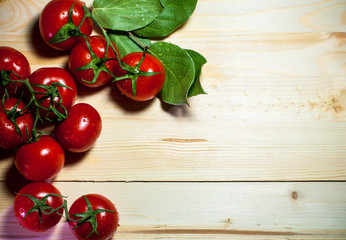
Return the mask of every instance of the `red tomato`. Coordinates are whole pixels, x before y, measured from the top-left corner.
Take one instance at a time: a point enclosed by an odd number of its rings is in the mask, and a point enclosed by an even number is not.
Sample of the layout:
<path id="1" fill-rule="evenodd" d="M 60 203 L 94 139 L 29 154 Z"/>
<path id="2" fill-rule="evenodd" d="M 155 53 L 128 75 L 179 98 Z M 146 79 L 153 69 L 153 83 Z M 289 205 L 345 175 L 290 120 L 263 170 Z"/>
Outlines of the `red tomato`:
<path id="1" fill-rule="evenodd" d="M 54 83 L 60 83 L 70 88 L 58 86 L 58 91 L 61 97 L 57 96 L 54 97 L 54 101 L 59 102 L 61 99 L 61 103 L 68 111 L 75 102 L 77 98 L 77 87 L 75 82 L 73 78 L 70 73 L 65 70 L 61 68 L 53 67 L 49 67 L 45 68 L 41 68 L 32 73 L 29 78 L 29 82 L 31 85 L 35 84 L 39 84 L 47 86 L 50 86 Z M 45 108 L 49 108 L 52 98 L 50 97 L 43 99 L 44 95 L 35 93 L 35 97 L 39 102 L 42 98 L 42 102 L 40 105 Z M 56 119 L 57 116 L 52 112 L 49 112 L 41 108 L 39 112 L 42 118 L 48 118 L 52 120 Z M 33 90 L 41 93 L 45 93 L 48 91 L 38 86 L 32 86 Z M 54 106 L 60 113 L 64 113 L 63 109 L 55 103 Z M 28 94 L 26 96 L 28 99 Z"/>
<path id="2" fill-rule="evenodd" d="M 102 128 L 102 121 L 100 116 L 98 112 L 95 108 L 90 105 L 86 103 L 80 103 L 73 105 L 69 112 L 68 118 L 59 124 L 55 128 L 55 134 L 56 138 L 63 148 L 71 152 L 84 152 L 90 149 L 94 144 L 100 135 Z"/>
<path id="3" fill-rule="evenodd" d="M 146 101 L 151 99 L 155 97 L 161 90 L 164 84 L 165 80 L 165 71 L 164 67 L 160 61 L 155 57 L 147 53 L 144 60 L 141 65 L 140 70 L 146 72 L 157 72 L 159 73 L 151 76 L 139 76 L 137 80 L 136 94 L 134 98 L 132 88 L 132 82 L 130 78 L 118 81 L 115 82 L 119 90 L 126 96 L 134 100 L 139 101 Z M 122 58 L 122 61 L 129 65 L 133 67 L 137 65 L 140 61 L 143 55 L 143 52 L 135 52 L 129 54 Z M 121 69 L 119 69 L 116 73 L 118 77 L 123 76 L 128 72 Z"/>
<path id="4" fill-rule="evenodd" d="M 65 154 L 63 149 L 53 137 L 49 135 L 42 135 L 38 141 L 21 146 L 16 153 L 15 158 L 15 165 L 20 174 L 30 181 L 41 181 L 50 180 L 57 176 L 57 175 L 63 168 L 65 161 Z"/>
<path id="5" fill-rule="evenodd" d="M 102 86 L 110 82 L 114 77 L 110 74 L 105 71 L 107 69 L 114 74 L 115 71 L 119 65 L 116 59 L 105 61 L 102 59 L 105 58 L 107 43 L 105 38 L 101 36 L 91 36 L 89 42 L 92 50 L 97 58 L 93 57 L 89 50 L 85 40 L 80 42 L 72 48 L 69 58 L 69 66 L 72 73 L 75 79 L 80 83 L 86 86 L 91 87 L 97 87 Z M 114 52 L 110 46 L 108 49 L 107 58 L 115 58 L 116 56 Z M 97 71 L 101 71 L 97 77 L 96 82 L 92 83 L 88 83 L 84 81 L 92 82 L 95 75 L 93 70 Z M 74 71 L 86 65 L 89 64 L 90 68 L 83 70 Z M 113 45 L 117 51 L 117 47 L 113 44 Z"/>
<path id="6" fill-rule="evenodd" d="M 43 202 L 47 208 L 47 206 L 55 209 L 63 205 L 63 199 L 59 190 L 51 184 L 46 182 L 34 182 L 26 185 L 20 190 L 14 201 L 14 212 L 17 219 L 20 224 L 26 228 L 32 231 L 41 232 L 46 231 L 56 225 L 60 221 L 61 217 L 58 213 L 63 214 L 63 208 L 59 209 L 57 213 L 47 214 L 49 215 L 42 214 L 42 223 L 40 220 L 39 212 L 35 211 L 28 213 L 35 205 L 33 201 L 27 196 L 21 195 L 22 194 L 29 195 L 39 200 L 43 200 Z M 49 195 L 45 202 L 43 198 L 48 194 L 53 194 L 61 195 L 59 196 L 50 196 Z M 44 207 L 40 209 L 47 213 L 51 211 L 51 209 L 44 209 Z M 25 217 L 26 213 L 28 215 Z"/>
<path id="7" fill-rule="evenodd" d="M 82 1 L 78 0 L 51 0 L 45 7 L 42 11 L 41 15 L 39 19 L 39 26 L 42 37 L 47 44 L 54 48 L 58 50 L 67 50 L 73 47 L 82 37 L 77 36 L 73 36 L 61 42 L 51 44 L 49 42 L 64 25 L 68 22 L 70 9 L 74 3 L 72 18 L 73 23 L 77 28 L 80 24 L 85 14 L 82 6 L 86 4 Z M 80 30 L 84 35 L 89 36 L 91 35 L 93 28 L 93 24 L 91 18 L 86 18 L 80 29 Z"/>
<path id="8" fill-rule="evenodd" d="M 17 80 L 24 79 L 28 78 L 31 72 L 29 63 L 26 57 L 22 53 L 17 50 L 13 48 L 4 46 L 0 46 L 0 70 L 2 71 L 1 78 L 1 83 L 5 82 L 7 78 L 11 80 Z M 7 85 L 7 89 L 10 96 L 14 96 L 22 90 L 24 85 L 23 83 L 11 83 Z M 5 92 L 2 84 L 0 84 L 0 97 L 2 97 Z M 12 71 L 17 74 L 21 78 L 19 78 L 13 73 L 8 74 L 3 71 Z"/>
<path id="9" fill-rule="evenodd" d="M 23 114 L 15 118 L 15 121 L 21 133 L 21 136 L 18 132 L 14 124 L 9 118 L 6 114 L 4 108 L 0 103 L 0 147 L 7 149 L 14 149 L 25 143 L 32 135 L 32 131 L 34 123 L 34 116 L 27 110 L 24 111 Z M 4 100 L 4 106 L 7 111 L 13 111 L 18 113 L 23 110 L 26 106 L 24 102 L 15 98 L 10 98 Z M 27 129 L 29 133 L 29 137 L 27 134 Z M 13 113 L 9 114 L 13 116 Z M 15 109 L 16 104 L 17 108 Z"/>
<path id="10" fill-rule="evenodd" d="M 112 202 L 107 198 L 101 195 L 97 194 L 88 194 L 83 197 L 78 198 L 72 205 L 69 210 L 69 215 L 72 220 L 78 220 L 82 218 L 73 216 L 75 214 L 79 214 L 84 213 L 89 211 L 92 212 L 98 209 L 104 209 L 109 210 L 114 212 L 102 211 L 96 215 L 97 227 L 96 229 L 97 233 L 95 232 L 92 233 L 93 229 L 92 225 L 88 222 L 84 222 L 79 226 L 73 229 L 77 224 L 77 222 L 69 221 L 69 226 L 74 235 L 80 240 L 106 240 L 111 238 L 117 230 L 119 222 L 119 215 L 116 208 Z M 89 201 L 92 209 L 88 208 L 87 202 L 84 197 Z"/>

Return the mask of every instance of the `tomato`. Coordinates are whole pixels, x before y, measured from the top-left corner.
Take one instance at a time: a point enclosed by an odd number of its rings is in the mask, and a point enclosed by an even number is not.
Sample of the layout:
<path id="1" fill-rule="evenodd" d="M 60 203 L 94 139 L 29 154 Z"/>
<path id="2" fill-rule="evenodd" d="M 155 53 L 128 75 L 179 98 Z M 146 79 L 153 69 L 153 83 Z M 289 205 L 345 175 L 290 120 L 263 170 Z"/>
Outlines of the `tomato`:
<path id="1" fill-rule="evenodd" d="M 20 174 L 27 179 L 31 181 L 41 181 L 50 180 L 56 177 L 58 173 L 62 170 L 65 162 L 65 155 L 64 151 L 57 141 L 53 137 L 49 135 L 43 135 L 37 141 L 21 146 L 16 153 L 15 158 L 15 165 Z"/>
<path id="2" fill-rule="evenodd" d="M 124 79 L 125 80 L 116 81 L 116 84 L 121 93 L 130 98 L 137 101 L 146 101 L 151 99 L 155 97 L 161 90 L 164 84 L 165 80 L 165 71 L 164 67 L 160 61 L 155 57 L 147 53 L 144 60 L 141 65 L 139 70 L 146 72 L 154 72 L 159 73 L 151 76 L 139 76 L 137 79 L 137 84 L 135 98 L 133 95 L 132 86 L 132 82 L 130 78 Z M 143 52 L 135 52 L 129 54 L 122 58 L 122 61 L 130 66 L 135 67 L 140 61 L 143 55 Z M 128 72 L 121 69 L 115 72 L 118 77 L 123 76 Z"/>
<path id="3" fill-rule="evenodd" d="M 27 109 L 20 113 L 26 106 L 24 102 L 16 98 L 4 99 L 4 108 L 0 104 L 0 147 L 7 149 L 15 149 L 26 142 L 32 135 L 32 131 L 34 123 L 34 116 Z M 21 133 L 21 136 L 15 127 L 14 121 L 16 122 L 19 129 Z M 7 116 L 4 110 L 10 111 L 9 115 L 14 116 L 11 121 L 11 116 Z M 29 137 L 27 131 L 28 129 Z M 15 115 L 20 114 L 17 116 Z"/>
<path id="4" fill-rule="evenodd" d="M 91 87 L 97 87 L 102 86 L 110 82 L 114 77 L 106 71 L 107 69 L 114 74 L 119 65 L 114 52 L 110 46 L 108 49 L 107 58 L 116 58 L 106 61 L 104 60 L 106 52 L 107 43 L 105 38 L 101 36 L 91 36 L 89 41 L 92 51 L 96 56 L 96 58 L 91 54 L 85 40 L 80 42 L 74 46 L 70 53 L 69 60 L 69 66 L 72 73 L 75 79 L 80 83 L 86 86 Z M 97 77 L 93 83 L 89 82 L 92 82 L 95 75 L 96 71 L 100 71 Z M 88 69 L 82 70 L 76 70 L 86 65 L 89 66 Z M 117 51 L 118 51 L 115 45 L 113 45 Z"/>
<path id="5" fill-rule="evenodd" d="M 56 225 L 60 221 L 61 217 L 58 213 L 62 214 L 64 209 L 60 208 L 57 213 L 46 214 L 42 214 L 42 222 L 40 219 L 39 211 L 46 212 L 47 213 L 51 211 L 50 207 L 51 208 L 55 209 L 63 205 L 63 199 L 59 190 L 51 184 L 46 182 L 34 182 L 26 185 L 19 191 L 14 201 L 14 213 L 19 223 L 26 228 L 32 231 L 41 232 L 46 231 Z M 36 207 L 36 211 L 28 213 L 35 205 L 35 204 L 29 197 L 21 194 L 29 195 L 39 200 L 43 200 L 44 206 L 39 210 Z M 43 199 L 48 194 L 50 194 L 47 198 Z M 50 195 L 52 194 L 61 195 L 57 196 Z"/>
<path id="6" fill-rule="evenodd" d="M 69 226 L 74 235 L 80 240 L 104 240 L 109 239 L 113 236 L 116 231 L 118 227 L 119 221 L 119 215 L 116 208 L 112 202 L 107 198 L 99 194 L 88 194 L 77 199 L 71 206 L 69 210 L 69 215 L 72 220 L 80 220 L 81 217 L 72 216 L 75 214 L 81 214 L 87 212 L 95 213 L 94 214 L 93 224 L 89 222 L 85 222 L 80 225 L 76 228 L 77 222 L 73 221 L 69 221 Z M 99 209 L 109 210 L 107 211 L 97 210 Z M 94 230 L 93 226 L 98 226 Z M 87 201 L 91 204 L 88 206 Z M 99 211 L 99 213 L 96 212 Z"/>
<path id="7" fill-rule="evenodd" d="M 72 20 L 75 28 L 80 25 L 85 14 L 83 8 L 84 2 L 79 0 L 52 0 L 43 9 L 39 19 L 39 27 L 41 35 L 44 41 L 50 46 L 58 50 L 67 50 L 73 47 L 82 37 L 78 36 L 67 36 L 67 39 L 58 43 L 52 43 L 50 42 L 52 39 L 64 25 L 68 23 L 69 17 L 69 11 L 74 3 L 73 9 Z M 90 18 L 86 18 L 80 28 L 80 32 L 87 36 L 91 35 L 93 28 L 93 23 Z M 65 31 L 70 34 L 76 32 L 76 29 L 74 29 Z"/>
<path id="8" fill-rule="evenodd" d="M 35 71 L 31 74 L 29 78 L 29 82 L 32 86 L 33 90 L 43 94 L 35 93 L 35 97 L 37 101 L 43 101 L 39 104 L 45 108 L 49 108 L 51 103 L 52 99 L 56 102 L 61 101 L 61 105 L 68 111 L 75 102 L 77 98 L 77 87 L 75 82 L 73 78 L 70 73 L 65 70 L 61 68 L 53 67 L 48 67 L 46 68 L 41 68 Z M 40 84 L 46 86 L 51 86 L 55 83 L 59 83 L 64 85 L 68 87 L 57 86 L 59 95 L 55 95 L 54 98 L 50 96 L 45 99 L 43 93 L 47 93 L 48 90 L 38 86 L 34 86 L 33 84 Z M 54 112 L 49 112 L 44 109 L 39 109 L 39 113 L 42 118 L 48 118 L 52 120 L 58 118 Z M 64 114 L 65 112 L 63 108 L 55 103 L 53 105 L 60 113 Z M 27 91 L 26 98 L 31 97 Z"/>
<path id="9" fill-rule="evenodd" d="M 23 80 L 29 77 L 31 71 L 29 63 L 26 57 L 22 53 L 17 50 L 13 48 L 4 46 L 0 46 L 0 66 L 1 74 L 0 95 L 1 98 L 5 92 L 3 84 L 6 84 L 6 81 L 11 80 L 18 80 L 22 79 Z M 11 83 L 6 85 L 8 92 L 9 96 L 15 96 L 23 89 L 24 85 L 23 83 Z M 12 71 L 15 73 L 8 72 L 6 71 Z"/>
<path id="10" fill-rule="evenodd" d="M 63 148 L 71 152 L 84 152 L 90 149 L 94 145 L 96 141 L 99 137 L 101 133 L 102 127 L 102 122 L 101 117 L 97 110 L 89 104 L 85 103 L 79 103 L 72 106 L 69 112 L 67 119 L 60 123 L 55 127 L 55 134 L 56 138 Z"/>

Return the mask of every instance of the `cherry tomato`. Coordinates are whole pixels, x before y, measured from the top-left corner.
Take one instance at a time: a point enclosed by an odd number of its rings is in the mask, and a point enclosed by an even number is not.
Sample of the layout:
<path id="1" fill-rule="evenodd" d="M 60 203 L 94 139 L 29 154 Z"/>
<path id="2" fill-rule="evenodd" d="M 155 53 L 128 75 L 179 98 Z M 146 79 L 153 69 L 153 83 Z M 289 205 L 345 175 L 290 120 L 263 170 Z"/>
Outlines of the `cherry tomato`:
<path id="1" fill-rule="evenodd" d="M 0 147 L 7 149 L 15 149 L 26 142 L 32 135 L 32 131 L 34 123 L 34 118 L 32 114 L 27 109 L 21 112 L 26 106 L 24 102 L 16 98 L 4 99 L 4 109 L 1 103 L 0 108 Z M 16 122 L 19 129 L 21 133 L 21 136 L 15 127 L 14 121 Z M 4 110 L 10 111 L 9 115 L 8 117 Z M 11 122 L 11 114 L 13 118 Z M 29 136 L 26 134 L 28 130 Z"/>
<path id="2" fill-rule="evenodd" d="M 132 86 L 132 82 L 130 78 L 124 79 L 125 80 L 116 81 L 116 84 L 119 90 L 126 96 L 134 100 L 139 101 L 146 101 L 151 99 L 155 97 L 161 90 L 164 84 L 165 80 L 165 71 L 164 67 L 160 61 L 155 57 L 149 54 L 145 54 L 145 58 L 140 67 L 140 70 L 146 72 L 157 72 L 158 74 L 150 76 L 139 76 L 137 79 L 137 84 L 135 98 L 133 95 Z M 122 58 L 122 61 L 131 66 L 134 67 L 139 63 L 143 55 L 143 52 L 135 52 L 129 54 Z M 119 76 L 124 76 L 127 72 L 121 69 L 115 72 L 119 78 Z"/>
<path id="3" fill-rule="evenodd" d="M 71 152 L 84 152 L 90 149 L 94 145 L 96 141 L 99 137 L 101 133 L 102 127 L 102 122 L 101 117 L 97 110 L 89 104 L 85 103 L 80 103 L 73 105 L 68 114 L 68 118 L 62 122 L 58 124 L 55 128 L 55 134 L 56 138 L 63 148 Z"/>
<path id="4" fill-rule="evenodd" d="M 73 216 L 75 214 L 79 214 L 87 212 L 92 212 L 98 209 L 104 209 L 109 211 L 102 211 L 96 215 L 97 227 L 96 229 L 97 233 L 93 232 L 93 225 L 89 222 L 84 222 L 79 226 L 73 229 L 77 224 L 77 222 L 69 221 L 69 226 L 74 235 L 80 240 L 104 240 L 109 239 L 113 236 L 116 231 L 118 227 L 119 221 L 119 215 L 116 208 L 112 202 L 107 198 L 99 194 L 88 194 L 77 199 L 71 206 L 69 210 L 69 216 L 74 220 L 78 220 L 82 218 Z M 86 201 L 86 200 L 90 202 L 91 210 Z"/>
<path id="5" fill-rule="evenodd" d="M 40 209 L 47 213 L 52 210 L 47 208 L 55 209 L 63 205 L 63 199 L 59 190 L 51 184 L 46 182 L 34 182 L 26 185 L 20 190 L 16 197 L 14 201 L 14 212 L 17 219 L 20 224 L 26 228 L 32 231 L 41 232 L 46 231 L 56 225 L 60 221 L 61 217 L 58 213 L 62 214 L 64 209 L 60 208 L 57 213 L 45 214 L 42 213 L 42 221 L 40 221 L 39 210 L 28 213 L 36 204 L 27 196 L 21 194 L 29 195 L 39 200 L 43 200 L 47 209 L 42 208 Z M 55 194 L 61 196 L 55 196 L 51 195 L 47 197 L 46 202 L 44 198 L 48 194 Z"/>
<path id="6" fill-rule="evenodd" d="M 65 162 L 65 154 L 63 149 L 53 137 L 49 135 L 42 135 L 38 140 L 38 141 L 21 146 L 16 153 L 15 158 L 15 165 L 20 174 L 27 179 L 31 181 L 41 181 L 50 180 L 56 177 L 58 173 L 62 170 Z"/>
<path id="7" fill-rule="evenodd" d="M 69 66 L 72 73 L 75 79 L 80 83 L 86 86 L 91 87 L 97 87 L 102 86 L 110 82 L 114 77 L 106 71 L 107 69 L 114 74 L 119 65 L 114 52 L 110 46 L 108 49 L 107 58 L 115 58 L 107 61 L 102 60 L 105 58 L 107 43 L 105 38 L 101 36 L 91 36 L 89 41 L 91 48 L 93 52 L 97 58 L 94 57 L 90 52 L 85 40 L 80 42 L 74 46 L 70 53 L 69 60 Z M 100 71 L 98 76 L 93 83 L 86 83 L 88 82 L 92 82 L 96 71 Z M 91 66 L 87 69 L 83 70 L 76 70 L 86 65 Z M 113 45 L 117 51 L 118 51 L 115 45 Z"/>
<path id="8" fill-rule="evenodd" d="M 0 46 L 0 63 L 1 77 L 0 79 L 3 84 L 7 80 L 23 80 L 29 77 L 31 71 L 29 63 L 26 57 L 22 53 L 17 50 L 13 48 L 4 46 Z M 7 88 L 9 96 L 16 96 L 17 93 L 20 93 L 23 88 L 24 84 L 22 83 L 11 83 L 7 84 Z M 4 88 L 1 83 L 0 88 L 0 97 L 2 97 L 5 92 Z M 16 74 L 11 73 L 5 71 L 12 71 Z M 18 76 L 14 75 L 17 74 Z"/>
<path id="9" fill-rule="evenodd" d="M 69 11 L 74 3 L 72 18 L 73 24 L 77 27 L 80 25 L 85 14 L 83 8 L 84 2 L 79 0 L 52 0 L 46 5 L 41 14 L 39 20 L 39 26 L 41 35 L 45 42 L 52 47 L 58 50 L 67 50 L 71 48 L 82 38 L 79 36 L 72 36 L 68 38 L 68 39 L 58 43 L 48 43 L 67 22 L 68 24 L 69 16 Z M 92 32 L 93 28 L 93 24 L 91 18 L 86 18 L 79 30 L 86 36 L 90 36 Z M 71 33 L 74 30 L 70 30 Z"/>
<path id="10" fill-rule="evenodd" d="M 59 102 L 61 99 L 61 105 L 68 111 L 75 102 L 77 98 L 77 87 L 75 82 L 73 78 L 70 73 L 65 70 L 61 68 L 53 67 L 48 67 L 46 68 L 41 68 L 35 71 L 31 74 L 29 78 L 29 82 L 32 86 L 33 90 L 43 94 L 36 93 L 35 97 L 38 101 L 42 100 L 43 101 L 39 104 L 43 107 L 47 109 L 50 105 L 52 100 L 51 96 L 44 99 L 44 95 L 43 93 L 47 93 L 48 90 L 41 87 L 35 86 L 32 84 L 40 84 L 46 86 L 51 86 L 55 83 L 60 83 L 67 87 L 57 86 L 60 96 L 56 95 L 53 99 L 55 102 Z M 57 115 L 53 112 L 49 112 L 43 109 L 39 109 L 39 113 L 42 118 L 48 118 L 52 120 L 56 119 Z M 65 114 L 64 109 L 56 104 L 52 104 L 60 113 Z M 27 99 L 30 94 L 26 94 Z"/>

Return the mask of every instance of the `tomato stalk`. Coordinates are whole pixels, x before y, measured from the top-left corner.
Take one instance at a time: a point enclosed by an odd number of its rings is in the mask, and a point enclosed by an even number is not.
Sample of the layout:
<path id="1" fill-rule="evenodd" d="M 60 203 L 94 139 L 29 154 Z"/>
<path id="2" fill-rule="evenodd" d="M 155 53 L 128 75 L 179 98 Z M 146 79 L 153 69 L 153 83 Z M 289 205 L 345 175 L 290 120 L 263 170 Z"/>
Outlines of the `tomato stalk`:
<path id="1" fill-rule="evenodd" d="M 12 73 L 17 77 L 20 79 L 20 78 L 14 71 L 10 70 L 6 71 L 6 70 L 1 69 L 0 74 L 0 83 L 3 88 L 4 88 L 5 94 L 5 95 L 8 99 L 9 97 L 8 89 L 7 88 L 9 84 L 13 84 L 17 89 L 17 87 L 10 78 L 10 74 Z"/>
<path id="2" fill-rule="evenodd" d="M 24 114 L 25 109 L 20 110 L 22 111 L 17 111 L 18 107 L 18 103 L 19 104 L 21 100 L 21 96 L 11 110 L 6 110 L 5 105 L 5 101 L 6 95 L 4 95 L 1 103 L 2 105 L 2 107 L 7 117 L 14 125 L 16 129 L 21 138 L 22 136 L 22 134 L 16 120 L 19 117 L 29 113 L 29 111 L 26 111 Z M 30 134 L 26 135 L 29 136 L 29 135 Z"/>
<path id="3" fill-rule="evenodd" d="M 34 84 L 30 84 L 28 79 L 27 79 L 23 81 L 25 85 L 29 91 L 30 95 L 30 99 L 27 105 L 27 107 L 31 105 L 32 104 L 34 105 L 35 113 L 36 118 L 37 118 L 42 122 L 45 120 L 52 122 L 53 120 L 49 118 L 48 117 L 49 112 L 53 112 L 57 117 L 57 121 L 62 121 L 66 119 L 68 114 L 67 110 L 62 104 L 62 98 L 59 92 L 59 91 L 58 87 L 62 87 L 66 88 L 71 89 L 71 88 L 63 84 L 56 82 L 55 82 L 50 85 Z M 50 98 L 50 101 L 49 108 L 44 108 L 46 107 L 41 106 L 41 104 L 46 98 Z M 39 109 L 41 109 L 47 111 L 47 113 L 44 119 L 43 120 L 39 113 Z M 35 91 L 32 87 L 36 87 L 41 88 L 45 90 L 45 92 L 43 92 Z M 43 96 L 38 102 L 35 96 L 35 94 L 43 95 Z M 63 109 L 64 113 L 60 113 L 56 108 L 56 107 L 60 107 Z M 57 101 L 54 99 L 58 98 L 59 100 Z"/>
<path id="4" fill-rule="evenodd" d="M 86 6 L 83 6 L 84 11 L 85 15 L 86 16 L 90 18 L 92 20 L 102 33 L 102 34 L 105 38 L 107 43 L 106 51 L 106 55 L 104 56 L 107 56 L 109 46 L 111 47 L 114 52 L 116 56 L 117 61 L 119 62 L 119 65 L 122 69 L 122 64 L 121 59 L 117 51 L 111 42 L 111 41 L 106 31 L 97 21 L 93 16 L 89 10 Z"/>
<path id="5" fill-rule="evenodd" d="M 74 2 L 69 10 L 68 22 L 63 26 L 59 29 L 59 31 L 53 36 L 54 37 L 47 42 L 50 44 L 54 44 L 59 43 L 68 39 L 71 37 L 77 37 L 75 36 L 86 38 L 86 37 L 80 30 L 81 27 L 85 20 L 87 16 L 84 16 L 79 26 L 77 28 L 75 25 L 72 18 L 73 14 L 73 8 L 75 4 Z"/>
<path id="6" fill-rule="evenodd" d="M 33 104 L 34 108 L 35 117 L 35 121 L 34 126 L 32 132 L 32 139 L 30 139 L 30 142 L 35 142 L 46 132 L 37 132 L 37 126 L 39 119 L 42 123 L 45 120 L 52 122 L 52 120 L 48 116 L 49 113 L 52 112 L 57 116 L 57 121 L 62 121 L 66 119 L 68 115 L 67 109 L 62 105 L 62 98 L 58 90 L 58 86 L 70 89 L 72 89 L 62 83 L 55 82 L 50 85 L 34 84 L 30 84 L 28 79 L 24 80 L 25 85 L 29 91 L 30 95 L 30 99 L 28 103 L 26 108 Z M 40 105 L 46 98 L 50 98 L 49 108 L 46 108 Z M 47 91 L 43 93 L 33 90 L 32 86 L 41 88 Z M 47 111 L 46 117 L 43 120 L 40 114 L 40 109 Z M 38 102 L 34 94 L 39 94 L 43 96 Z M 56 107 L 63 109 L 64 113 L 59 112 Z M 55 100 L 57 97 L 58 101 Z"/>
<path id="7" fill-rule="evenodd" d="M 28 90 L 30 97 L 27 104 L 25 108 L 18 112 L 16 112 L 19 101 L 22 98 L 20 97 L 16 105 L 13 109 L 9 111 L 4 108 L 4 104 L 6 93 L 3 97 L 2 102 L 2 106 L 9 120 L 14 123 L 17 132 L 22 136 L 17 123 L 16 122 L 16 118 L 22 116 L 24 111 L 28 110 L 29 106 L 33 108 L 35 119 L 34 125 L 32 131 L 32 139 L 29 139 L 29 142 L 35 142 L 46 132 L 38 132 L 37 127 L 38 121 L 43 122 L 46 120 L 52 122 L 53 120 L 48 117 L 49 112 L 53 112 L 57 117 L 56 121 L 62 121 L 66 119 L 68 115 L 68 111 L 62 104 L 62 98 L 59 92 L 58 87 L 62 87 L 66 88 L 71 89 L 71 88 L 61 83 L 55 82 L 50 85 L 34 84 L 30 84 L 29 79 L 21 80 L 14 80 L 8 79 L 6 84 L 23 83 Z M 46 98 L 50 98 L 50 103 L 48 108 L 41 106 L 41 104 Z M 41 92 L 33 90 L 33 86 L 44 89 L 46 92 Z M 40 109 L 48 112 L 43 119 L 40 114 Z M 43 97 L 39 100 L 36 99 L 35 94 L 43 95 Z M 63 113 L 59 112 L 56 107 L 63 109 Z M 27 130 L 27 136 L 29 136 L 28 129 Z M 10 75 L 7 72 L 6 75 Z"/>
<path id="8" fill-rule="evenodd" d="M 132 85 L 133 95 L 135 99 L 135 95 L 136 96 L 137 80 L 139 76 L 151 76 L 161 73 L 159 72 L 147 72 L 141 71 L 139 70 L 141 65 L 144 60 L 146 51 L 150 48 L 144 44 L 140 41 L 130 32 L 129 33 L 130 37 L 144 48 L 143 55 L 143 56 L 140 62 L 134 67 L 131 66 L 121 61 L 120 57 L 117 51 L 113 45 L 109 37 L 107 32 L 97 21 L 86 6 L 83 6 L 84 12 L 85 12 L 85 16 L 88 16 L 95 24 L 100 30 L 105 38 L 107 43 L 106 51 L 106 55 L 104 56 L 107 56 L 107 52 L 110 45 L 116 56 L 116 58 L 119 63 L 119 67 L 124 70 L 128 73 L 124 76 L 117 78 L 114 79 L 113 82 L 129 78 L 131 79 Z M 96 79 L 94 80 L 93 78 L 93 82 L 97 80 Z M 113 73 L 112 76 L 114 77 Z"/>
<path id="9" fill-rule="evenodd" d="M 128 32 L 129 35 L 132 40 L 133 40 L 141 46 L 142 46 L 145 51 L 148 50 L 149 50 L 149 46 L 146 45 L 135 36 L 132 32 Z"/>
<path id="10" fill-rule="evenodd" d="M 108 60 L 112 60 L 116 58 L 107 58 L 109 46 L 107 42 L 107 47 L 104 58 L 98 58 L 92 49 L 92 48 L 88 40 L 85 37 L 85 41 L 91 56 L 91 62 L 79 68 L 74 70 L 75 71 L 80 71 L 88 69 L 90 69 L 93 71 L 94 75 L 92 80 L 90 81 L 82 80 L 85 82 L 89 84 L 91 84 L 95 83 L 99 75 L 102 71 L 104 71 L 108 73 L 113 77 L 115 78 L 116 76 L 109 70 L 105 64 Z"/>
<path id="11" fill-rule="evenodd" d="M 123 70 L 125 70 L 128 72 L 125 75 L 114 79 L 113 82 L 115 81 L 119 81 L 121 80 L 130 78 L 132 83 L 132 88 L 133 96 L 135 99 L 137 88 L 137 81 L 138 77 L 143 76 L 151 76 L 161 73 L 159 72 L 149 72 L 141 71 L 140 68 L 145 58 L 146 50 L 146 48 L 143 53 L 143 55 L 141 59 L 137 64 L 135 67 L 133 67 L 123 62 Z"/>
<path id="12" fill-rule="evenodd" d="M 20 195 L 28 197 L 34 204 L 34 206 L 28 211 L 27 212 L 24 217 L 23 219 L 24 221 L 27 216 L 27 215 L 33 212 L 38 212 L 40 223 L 42 223 L 42 216 L 44 215 L 48 215 L 53 213 L 57 213 L 58 215 L 63 216 L 63 215 L 58 212 L 58 210 L 66 206 L 66 204 L 64 200 L 64 204 L 56 208 L 49 206 L 46 202 L 49 196 L 58 197 L 67 198 L 67 197 L 53 193 L 50 193 L 44 196 L 41 200 L 30 195 L 26 194 L 22 194 L 18 193 L 18 195 Z"/>

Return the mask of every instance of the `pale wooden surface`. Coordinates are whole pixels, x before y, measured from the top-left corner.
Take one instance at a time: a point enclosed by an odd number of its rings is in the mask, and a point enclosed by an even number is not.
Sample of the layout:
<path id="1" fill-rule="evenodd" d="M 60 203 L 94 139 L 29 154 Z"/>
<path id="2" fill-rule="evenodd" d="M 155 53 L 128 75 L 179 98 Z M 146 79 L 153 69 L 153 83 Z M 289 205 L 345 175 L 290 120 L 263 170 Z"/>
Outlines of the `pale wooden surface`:
<path id="1" fill-rule="evenodd" d="M 202 75 L 202 83 L 208 94 L 190 99 L 190 107 L 167 108 L 158 99 L 146 104 L 132 105 L 110 86 L 93 92 L 81 89 L 78 101 L 91 103 L 102 115 L 104 126 L 101 137 L 93 149 L 85 154 L 68 154 L 67 164 L 54 183 L 71 202 L 82 194 L 96 192 L 106 195 L 115 202 L 121 214 L 120 227 L 114 239 L 340 239 L 346 239 L 346 5 L 346 0 L 280 0 L 199 0 L 196 11 L 186 24 L 166 40 L 185 48 L 191 48 L 203 54 L 208 60 Z M 33 70 L 46 66 L 66 66 L 67 55 L 50 49 L 43 45 L 39 34 L 37 21 L 40 11 L 48 1 L 40 0 L 0 0 L 0 45 L 7 45 L 22 51 L 30 61 Z M 13 153 L 0 150 L 0 239 L 74 239 L 63 221 L 52 231 L 38 235 L 21 228 L 12 215 L 11 208 L 15 191 L 24 184 L 13 166 Z"/>

